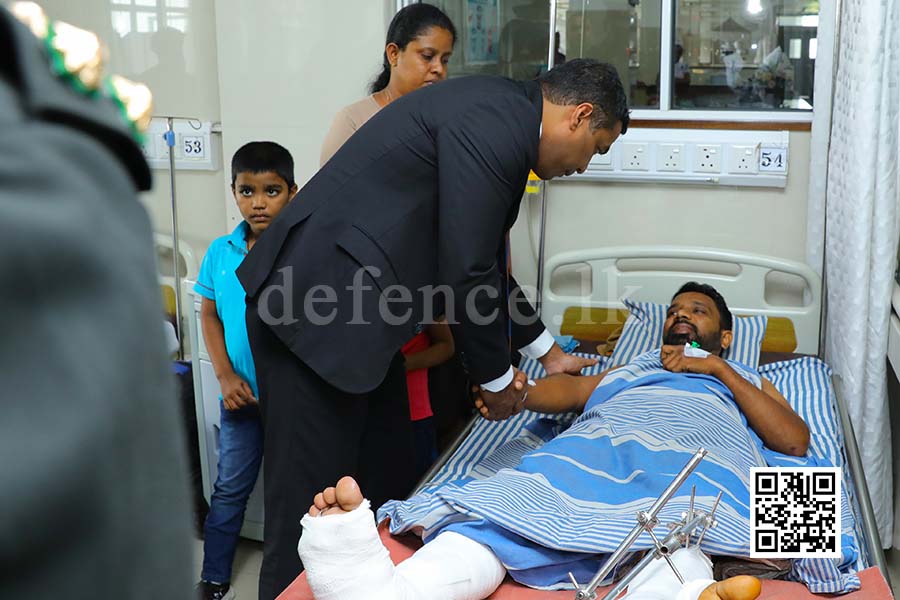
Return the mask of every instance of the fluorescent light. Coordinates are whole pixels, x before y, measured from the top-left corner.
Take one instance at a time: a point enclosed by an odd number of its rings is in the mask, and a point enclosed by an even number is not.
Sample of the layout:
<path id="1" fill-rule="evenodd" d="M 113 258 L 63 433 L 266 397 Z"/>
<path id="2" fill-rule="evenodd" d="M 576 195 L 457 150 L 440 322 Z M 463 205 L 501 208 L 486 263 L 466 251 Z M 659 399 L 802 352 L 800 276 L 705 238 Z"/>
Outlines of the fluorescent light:
<path id="1" fill-rule="evenodd" d="M 764 10 L 761 4 L 761 0 L 748 0 L 747 5 L 747 12 L 751 14 L 751 15 L 755 15 L 759 14 Z"/>

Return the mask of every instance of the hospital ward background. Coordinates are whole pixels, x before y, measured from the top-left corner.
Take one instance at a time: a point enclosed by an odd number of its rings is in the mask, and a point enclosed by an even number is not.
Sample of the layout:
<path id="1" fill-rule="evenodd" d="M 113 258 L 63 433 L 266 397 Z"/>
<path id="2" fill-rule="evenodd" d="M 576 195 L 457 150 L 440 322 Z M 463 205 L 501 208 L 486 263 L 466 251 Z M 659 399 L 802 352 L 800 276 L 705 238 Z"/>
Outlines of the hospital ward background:
<path id="1" fill-rule="evenodd" d="M 548 181 L 530 177 L 510 239 L 511 270 L 564 350 L 599 359 L 592 372 L 623 364 L 660 343 L 637 325 L 661 328 L 661 313 L 680 284 L 691 280 L 712 284 L 725 296 L 741 330 L 738 351 L 778 388 L 812 429 L 812 450 L 842 468 L 844 536 L 855 552 L 837 574 L 846 587 L 821 586 L 820 591 L 875 599 L 900 589 L 900 279 L 896 271 L 900 230 L 900 41 L 900 2 L 864 0 L 433 0 L 457 25 L 457 37 L 447 76 L 496 75 L 528 80 L 567 60 L 585 57 L 609 62 L 619 70 L 632 112 L 630 128 L 606 155 L 595 156 L 586 172 Z M 319 170 L 321 145 L 337 110 L 367 95 L 367 84 L 379 70 L 388 23 L 409 0 L 43 0 L 48 15 L 97 33 L 109 47 L 111 69 L 148 85 L 154 96 L 154 116 L 142 147 L 155 183 L 141 198 L 155 229 L 156 255 L 178 398 L 182 410 L 194 496 L 197 574 L 202 565 L 202 523 L 217 472 L 220 390 L 200 326 L 202 298 L 193 288 L 211 241 L 232 231 L 242 220 L 230 191 L 229 158 L 249 140 L 275 140 L 291 152 L 300 188 Z M 484 468 L 493 451 L 533 433 L 540 416 L 527 411 L 505 422 L 487 422 L 473 409 L 461 361 L 456 357 L 429 373 L 439 455 L 420 483 L 418 493 Z M 263 538 L 262 474 L 246 509 L 231 584 L 238 599 L 256 598 Z M 805 584 L 768 580 L 762 598 L 805 597 Z M 415 542 L 382 532 L 395 559 L 410 555 Z M 506 582 L 495 598 L 537 598 L 539 593 Z M 280 598 L 312 598 L 302 576 Z M 538 362 L 525 358 L 519 366 L 534 380 L 544 374 Z"/>

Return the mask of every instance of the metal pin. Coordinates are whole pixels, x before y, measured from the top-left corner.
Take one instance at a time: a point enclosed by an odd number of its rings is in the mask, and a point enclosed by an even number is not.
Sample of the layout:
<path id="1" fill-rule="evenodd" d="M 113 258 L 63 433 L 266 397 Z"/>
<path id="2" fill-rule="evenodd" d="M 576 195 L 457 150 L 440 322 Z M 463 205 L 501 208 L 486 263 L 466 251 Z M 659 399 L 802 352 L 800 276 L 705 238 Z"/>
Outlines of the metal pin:
<path id="1" fill-rule="evenodd" d="M 648 529 L 647 532 L 656 546 L 657 548 L 657 552 L 665 559 L 679 581 L 682 585 L 686 582 L 676 567 L 669 553 L 668 547 L 662 544 L 652 530 Z"/>
<path id="2" fill-rule="evenodd" d="M 692 485 L 690 499 L 688 515 L 685 521 L 690 521 L 693 517 L 694 512 L 694 508 L 696 489 L 696 485 Z M 690 547 L 690 535 L 686 536 L 685 547 L 686 549 Z"/>
<path id="3" fill-rule="evenodd" d="M 719 504 L 721 498 L 723 493 L 724 492 L 720 491 L 717 496 L 712 508 L 707 518 L 707 524 L 701 533 L 697 542 L 698 548 L 707 532 L 714 523 L 714 516 Z"/>

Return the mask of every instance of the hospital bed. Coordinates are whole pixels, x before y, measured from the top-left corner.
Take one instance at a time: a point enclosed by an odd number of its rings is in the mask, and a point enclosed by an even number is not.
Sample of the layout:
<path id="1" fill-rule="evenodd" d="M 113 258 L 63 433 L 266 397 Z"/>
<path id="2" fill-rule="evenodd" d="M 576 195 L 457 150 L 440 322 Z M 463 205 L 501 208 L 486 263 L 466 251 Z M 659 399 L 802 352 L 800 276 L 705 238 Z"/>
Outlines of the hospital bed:
<path id="1" fill-rule="evenodd" d="M 821 311 L 821 281 L 807 265 L 771 257 L 708 248 L 659 246 L 606 248 L 566 253 L 551 257 L 546 266 L 547 277 L 542 292 L 542 320 L 554 334 L 572 335 L 581 342 L 580 350 L 593 350 L 624 324 L 628 314 L 623 299 L 668 304 L 673 292 L 688 280 L 711 284 L 723 294 L 735 316 L 765 315 L 768 319 L 760 357 L 760 371 L 777 386 L 811 427 L 811 450 L 842 467 L 844 475 L 843 530 L 858 553 L 850 569 L 858 574 L 860 589 L 841 597 L 854 600 L 891 599 L 885 564 L 850 420 L 840 396 L 840 380 L 817 358 Z M 419 492 L 472 472 L 493 450 L 521 435 L 527 425 L 547 416 L 526 411 L 504 422 L 488 422 L 476 416 L 420 483 Z M 815 598 L 804 584 L 793 582 L 764 580 L 762 598 L 769 600 Z M 490 598 L 573 598 L 574 591 L 551 592 L 531 590 L 507 580 Z M 392 537 L 383 523 L 380 532 L 395 562 L 408 557 L 421 542 L 415 537 Z M 312 599 L 303 574 L 279 597 L 283 600 Z M 520 366 L 531 378 L 543 375 L 538 362 L 525 360 Z M 601 356 L 593 372 L 612 366 L 610 357 Z"/>

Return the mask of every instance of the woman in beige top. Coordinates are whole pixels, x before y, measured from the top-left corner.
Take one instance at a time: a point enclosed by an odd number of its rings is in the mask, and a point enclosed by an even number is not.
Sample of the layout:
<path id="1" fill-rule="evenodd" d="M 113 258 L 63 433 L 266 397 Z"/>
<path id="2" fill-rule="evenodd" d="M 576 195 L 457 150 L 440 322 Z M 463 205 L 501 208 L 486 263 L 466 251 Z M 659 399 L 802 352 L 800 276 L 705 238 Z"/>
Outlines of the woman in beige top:
<path id="1" fill-rule="evenodd" d="M 320 162 L 323 166 L 357 129 L 382 108 L 399 97 L 422 87 L 446 79 L 447 67 L 456 40 L 456 30 L 451 20 L 438 8 L 430 4 L 416 3 L 401 9 L 393 18 L 388 29 L 382 71 L 370 86 L 370 95 L 338 112 L 323 143 Z"/>

